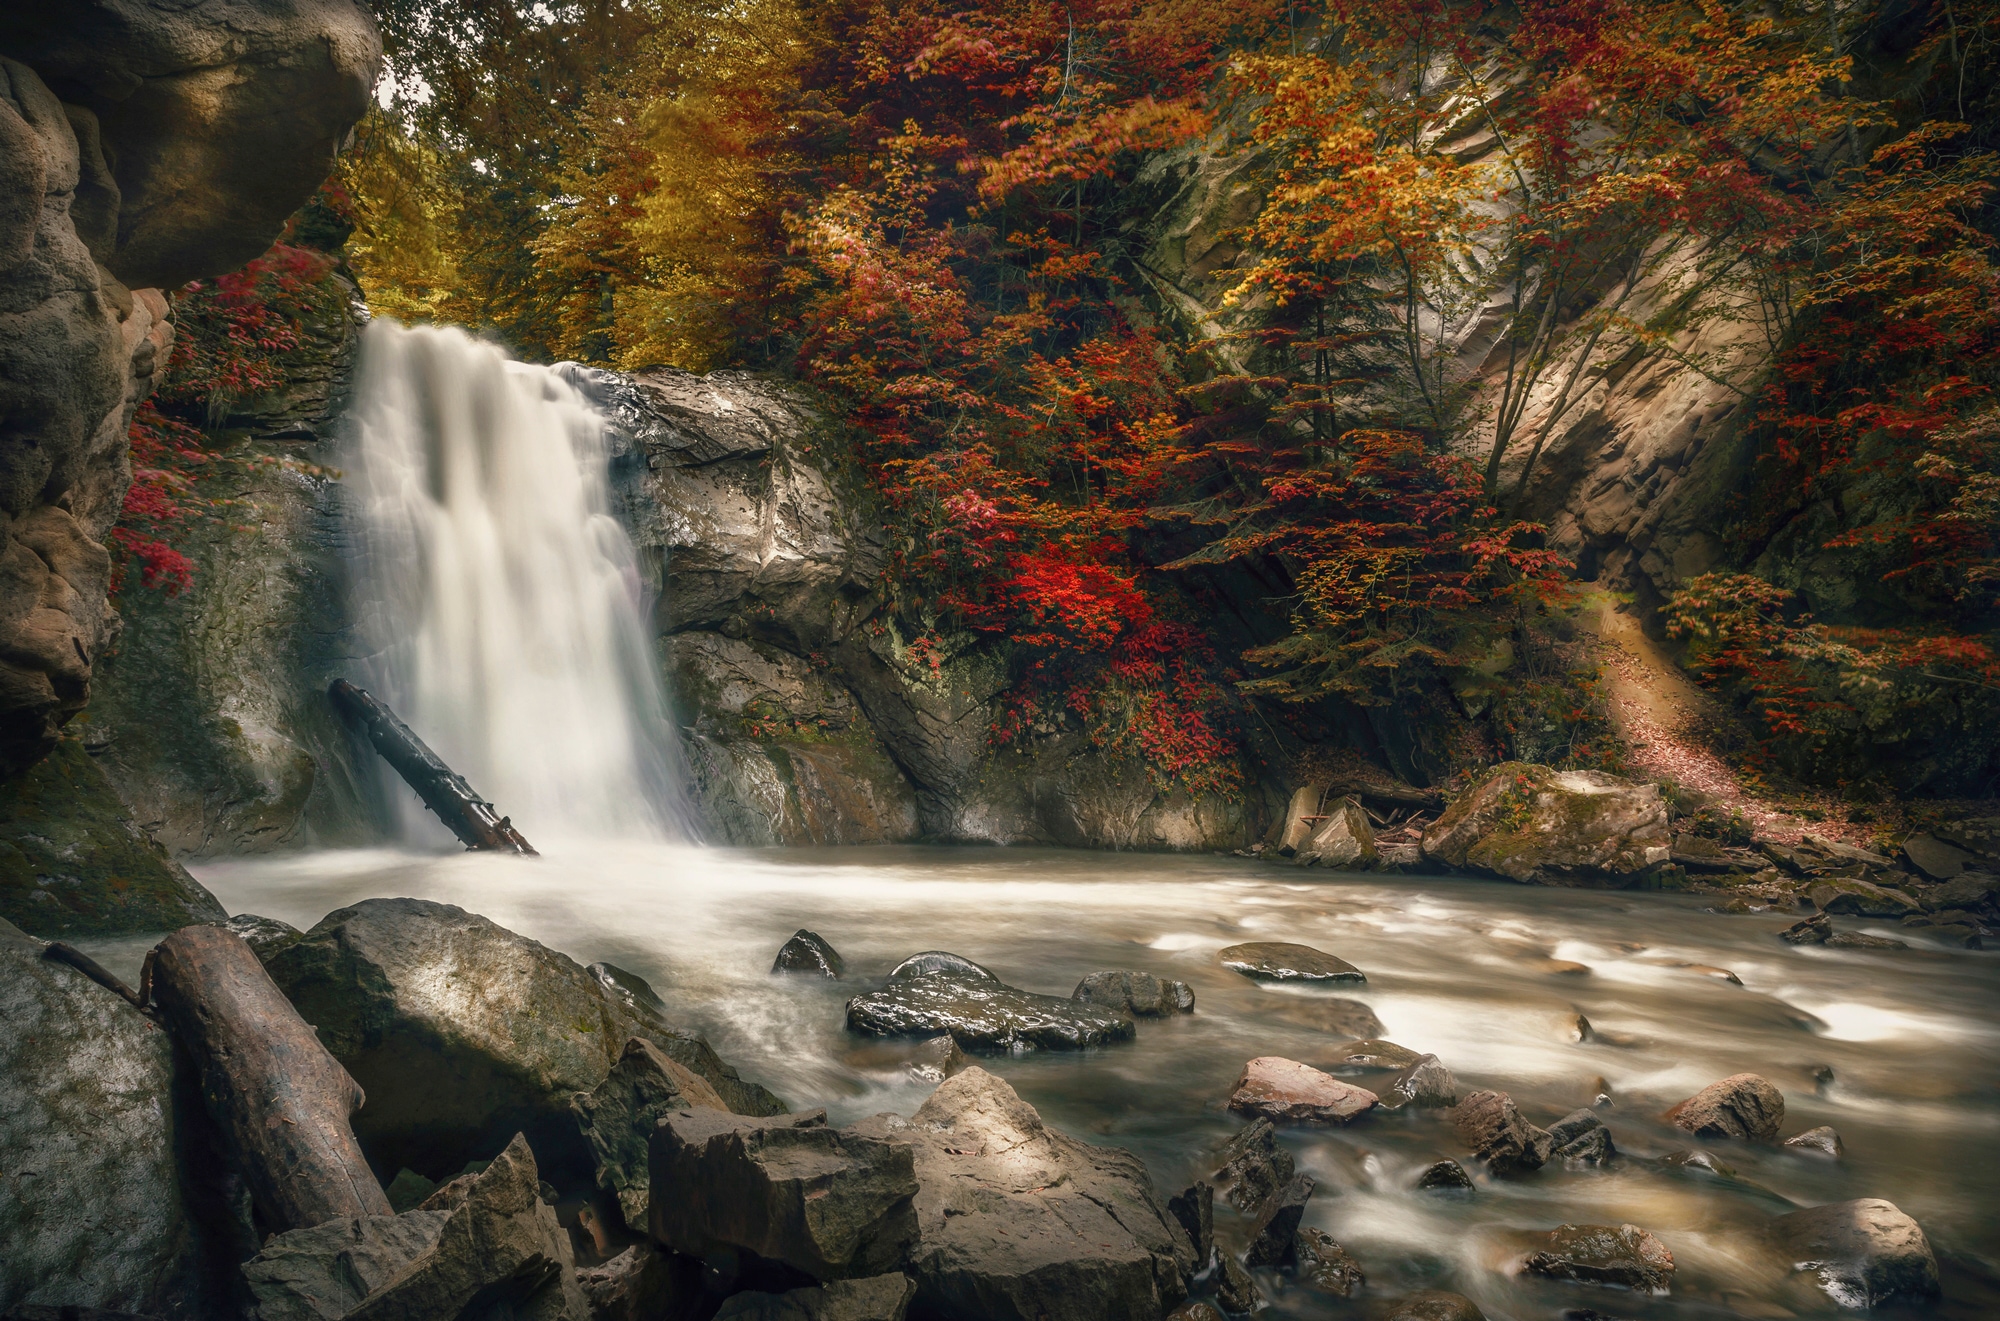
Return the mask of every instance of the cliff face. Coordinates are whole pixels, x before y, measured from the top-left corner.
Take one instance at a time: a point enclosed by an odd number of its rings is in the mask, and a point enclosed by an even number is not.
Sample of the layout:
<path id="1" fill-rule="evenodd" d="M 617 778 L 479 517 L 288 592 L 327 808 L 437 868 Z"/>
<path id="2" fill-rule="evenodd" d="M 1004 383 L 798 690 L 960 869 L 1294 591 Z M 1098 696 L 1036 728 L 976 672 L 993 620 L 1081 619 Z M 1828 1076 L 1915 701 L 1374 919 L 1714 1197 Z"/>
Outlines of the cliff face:
<path id="1" fill-rule="evenodd" d="M 86 705 L 96 663 L 118 626 L 105 600 L 111 564 L 102 544 L 130 484 L 125 429 L 165 362 L 172 334 L 164 288 L 236 269 L 262 252 L 326 174 L 341 141 L 365 108 L 381 55 L 373 18 L 354 0 L 200 0 L 166 7 L 137 0 L 19 0 L 0 11 L 0 532 L 0 777 L 18 773 L 53 748 L 57 730 Z"/>

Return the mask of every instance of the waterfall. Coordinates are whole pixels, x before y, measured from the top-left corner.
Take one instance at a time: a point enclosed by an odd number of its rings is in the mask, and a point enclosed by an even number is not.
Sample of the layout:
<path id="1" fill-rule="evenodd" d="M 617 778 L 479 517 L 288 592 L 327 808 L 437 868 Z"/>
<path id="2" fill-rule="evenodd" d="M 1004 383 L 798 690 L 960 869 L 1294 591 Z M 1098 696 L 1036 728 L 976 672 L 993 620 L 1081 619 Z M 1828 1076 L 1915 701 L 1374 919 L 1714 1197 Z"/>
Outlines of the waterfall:
<path id="1" fill-rule="evenodd" d="M 369 652 L 362 681 L 538 845 L 546 838 L 662 835 L 675 820 L 667 712 L 633 547 L 610 507 L 607 423 L 551 369 L 511 361 L 502 350 L 455 329 L 411 327 L 376 318 L 363 334 L 345 477 L 358 543 L 357 622 Z M 439 839 L 443 830 L 399 784 L 394 788 L 407 834 Z"/>

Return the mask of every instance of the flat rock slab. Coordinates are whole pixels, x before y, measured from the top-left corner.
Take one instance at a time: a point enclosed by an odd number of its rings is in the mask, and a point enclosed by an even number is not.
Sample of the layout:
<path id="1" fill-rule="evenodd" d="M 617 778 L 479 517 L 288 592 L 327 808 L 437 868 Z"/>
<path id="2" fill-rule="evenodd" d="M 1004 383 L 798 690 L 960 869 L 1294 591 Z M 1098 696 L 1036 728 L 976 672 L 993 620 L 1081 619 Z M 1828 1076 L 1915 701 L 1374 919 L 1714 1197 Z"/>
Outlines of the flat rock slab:
<path id="1" fill-rule="evenodd" d="M 1050 1049 L 1077 1049 L 1127 1040 L 1136 1035 L 1136 1025 L 1129 1013 L 1093 1004 L 1027 992 L 990 979 L 964 977 L 950 970 L 895 979 L 876 991 L 849 1000 L 846 1015 L 848 1029 L 871 1036 L 948 1035 L 967 1050 L 1004 1050 L 1020 1046 Z"/>
<path id="2" fill-rule="evenodd" d="M 1564 1225 L 1550 1232 L 1546 1247 L 1529 1255 L 1523 1265 L 1528 1273 L 1583 1283 L 1614 1286 L 1650 1293 L 1666 1293 L 1676 1266 L 1671 1253 L 1657 1237 L 1636 1226 Z"/>
<path id="3" fill-rule="evenodd" d="M 1785 1114 L 1784 1098 L 1777 1088 L 1758 1075 L 1746 1073 L 1720 1080 L 1671 1108 L 1663 1117 L 1671 1125 L 1700 1137 L 1773 1142 L 1778 1136 Z"/>
<path id="4" fill-rule="evenodd" d="M 1309 946 L 1278 942 L 1251 942 L 1226 947 L 1217 954 L 1222 966 L 1257 980 L 1316 983 L 1366 982 L 1366 976 L 1352 965 L 1333 955 Z"/>
<path id="5" fill-rule="evenodd" d="M 1261 1057 L 1248 1061 L 1228 1101 L 1229 1109 L 1277 1121 L 1325 1124 L 1345 1124 L 1379 1104 L 1376 1094 L 1296 1061 L 1278 1057 Z"/>
<path id="6" fill-rule="evenodd" d="M 1940 1285 L 1935 1257 L 1919 1224 L 1889 1201 L 1871 1198 L 1836 1203 L 1790 1213 L 1773 1220 L 1767 1231 L 1771 1243 L 1793 1271 L 1810 1274 L 1822 1290 L 1842 1308 L 1864 1310 L 1892 1302 L 1919 1303 L 1939 1297 Z"/>

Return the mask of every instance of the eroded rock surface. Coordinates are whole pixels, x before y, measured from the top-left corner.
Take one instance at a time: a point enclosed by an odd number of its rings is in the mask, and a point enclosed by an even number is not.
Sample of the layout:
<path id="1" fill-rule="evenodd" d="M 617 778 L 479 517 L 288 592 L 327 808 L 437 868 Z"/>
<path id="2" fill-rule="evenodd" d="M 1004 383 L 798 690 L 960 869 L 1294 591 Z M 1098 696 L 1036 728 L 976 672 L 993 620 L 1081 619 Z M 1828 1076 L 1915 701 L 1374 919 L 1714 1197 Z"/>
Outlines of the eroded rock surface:
<path id="1" fill-rule="evenodd" d="M 1424 857 L 1455 868 L 1486 872 L 1520 882 L 1560 885 L 1631 884 L 1669 858 L 1668 811 L 1656 785 L 1636 783 L 1596 771 L 1558 771 L 1542 766 L 1509 761 L 1480 775 L 1423 834 Z"/>
<path id="2" fill-rule="evenodd" d="M 1460 1139 L 1476 1157 L 1485 1162 L 1491 1172 L 1502 1177 L 1529 1173 L 1545 1164 L 1554 1146 L 1551 1134 L 1524 1119 L 1510 1096 L 1503 1092 L 1484 1090 L 1474 1092 L 1445 1114 Z"/>
<path id="3" fill-rule="evenodd" d="M 1696 1136 L 1774 1142 L 1782 1126 L 1785 1110 L 1783 1095 L 1777 1088 L 1759 1075 L 1744 1073 L 1718 1081 L 1671 1108 L 1664 1116 L 1667 1122 Z"/>
<path id="4" fill-rule="evenodd" d="M 339 1321 L 377 1289 L 390 1282 L 415 1260 L 435 1247 L 451 1214 L 443 1210 L 412 1210 L 401 1215 L 345 1218 L 273 1236 L 243 1268 L 256 1308 L 257 1321 Z"/>
<path id="5" fill-rule="evenodd" d="M 1862 1310 L 1895 1302 L 1922 1303 L 1939 1296 L 1940 1286 L 1935 1257 L 1919 1224 L 1887 1200 L 1868 1198 L 1816 1207 L 1779 1216 L 1768 1228 L 1770 1240 L 1794 1271 L 1810 1275 L 1826 1294 L 1843 1308 Z"/>
<path id="6" fill-rule="evenodd" d="M 1532 1274 L 1590 1284 L 1609 1285 L 1650 1293 L 1666 1292 L 1676 1267 L 1672 1254 L 1658 1238 L 1637 1226 L 1565 1225 L 1550 1232 L 1547 1245 L 1525 1258 L 1524 1269 Z"/>
<path id="7" fill-rule="evenodd" d="M 1137 1030 L 1130 1013 L 1089 1002 L 1036 994 L 1005 985 L 973 964 L 974 974 L 940 960 L 936 971 L 907 975 L 912 960 L 896 971 L 881 989 L 853 997 L 845 1008 L 848 1029 L 871 1036 L 949 1035 L 965 1050 L 1003 1050 L 1017 1045 L 1057 1049 L 1077 1049 L 1130 1039 Z"/>

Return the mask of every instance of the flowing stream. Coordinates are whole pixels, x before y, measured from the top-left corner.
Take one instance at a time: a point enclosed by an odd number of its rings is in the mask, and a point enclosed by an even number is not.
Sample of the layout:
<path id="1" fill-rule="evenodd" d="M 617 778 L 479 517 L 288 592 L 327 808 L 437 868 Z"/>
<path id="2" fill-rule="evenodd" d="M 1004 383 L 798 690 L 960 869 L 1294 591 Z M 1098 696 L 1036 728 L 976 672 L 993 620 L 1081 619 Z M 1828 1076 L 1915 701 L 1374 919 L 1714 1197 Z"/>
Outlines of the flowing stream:
<path id="1" fill-rule="evenodd" d="M 2000 1198 L 1993 1190 L 2000 1159 L 2000 954 L 1923 946 L 1895 952 L 1794 948 L 1776 940 L 1784 915 L 1719 915 L 1677 896 L 1537 889 L 1475 880 L 1314 874 L 1233 858 L 1004 849 L 709 850 L 639 843 L 552 850 L 541 859 L 356 851 L 197 865 L 200 878 L 229 906 L 308 926 L 329 910 L 371 895 L 412 895 L 463 905 L 585 962 L 602 958 L 642 974 L 732 1062 L 800 1108 L 824 1104 L 838 1123 L 885 1109 L 909 1115 L 927 1095 L 896 1048 L 849 1036 L 842 1003 L 912 951 L 951 948 L 1026 988 L 1065 996 L 1091 970 L 1128 967 L 1189 981 L 1199 1000 L 1191 1017 L 1141 1021 L 1137 1041 L 1078 1054 L 1042 1052 L 983 1060 L 1067 1132 L 1140 1152 L 1165 1194 L 1212 1170 L 1212 1149 L 1242 1125 L 1222 1105 L 1245 1059 L 1267 1053 L 1322 1063 L 1343 1035 L 1315 1025 L 1328 995 L 1366 1002 L 1398 1044 L 1439 1054 L 1466 1087 L 1504 1088 L 1541 1124 L 1590 1103 L 1601 1078 L 1615 1100 L 1602 1114 L 1621 1151 L 1640 1158 L 1706 1149 L 1730 1174 L 1628 1161 L 1605 1170 L 1547 1169 L 1516 1183 L 1482 1180 L 1471 1197 L 1420 1193 L 1409 1186 L 1424 1164 L 1463 1153 L 1435 1114 L 1381 1114 L 1338 1131 L 1290 1130 L 1283 1139 L 1319 1183 L 1306 1220 L 1334 1235 L 1366 1268 L 1370 1285 L 1349 1304 L 1262 1276 L 1272 1318 L 1366 1316 L 1368 1301 L 1427 1286 L 1469 1294 L 1497 1321 L 1552 1321 L 1572 1307 L 1630 1319 L 1836 1315 L 1825 1298 L 1775 1269 L 1754 1246 L 1757 1226 L 1795 1205 L 1884 1196 L 1922 1223 L 1944 1267 L 1946 1302 L 1926 1316 L 2000 1316 Z M 1664 1298 L 1539 1280 L 1516 1272 L 1530 1232 L 1565 1223 L 1639 1224 L 1666 1241 L 1679 1267 Z M 1714 1080 L 1745 1070 L 1764 1074 L 1786 1095 L 1785 1134 L 1830 1123 L 1847 1144 L 1840 1163 L 1771 1147 L 1695 1140 L 1657 1122 L 1663 1108 Z M 1324 994 L 1259 986 L 1217 966 L 1218 947 L 1249 939 L 1302 940 L 1363 968 L 1368 984 Z M 775 949 L 799 926 L 818 930 L 847 958 L 843 983 L 768 975 Z M 1593 1039 L 1576 1040 L 1579 1011 Z"/>
<path id="2" fill-rule="evenodd" d="M 355 610 L 371 654 L 358 680 L 388 702 L 412 728 L 539 845 L 558 836 L 657 837 L 672 821 L 666 711 L 632 546 L 610 507 L 605 422 L 556 371 L 509 360 L 500 349 L 455 329 L 413 328 L 377 318 L 364 335 L 346 483 L 361 550 Z M 432 841 L 449 838 L 400 782 L 391 788 L 407 838 Z"/>

